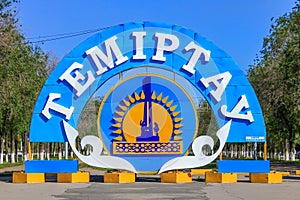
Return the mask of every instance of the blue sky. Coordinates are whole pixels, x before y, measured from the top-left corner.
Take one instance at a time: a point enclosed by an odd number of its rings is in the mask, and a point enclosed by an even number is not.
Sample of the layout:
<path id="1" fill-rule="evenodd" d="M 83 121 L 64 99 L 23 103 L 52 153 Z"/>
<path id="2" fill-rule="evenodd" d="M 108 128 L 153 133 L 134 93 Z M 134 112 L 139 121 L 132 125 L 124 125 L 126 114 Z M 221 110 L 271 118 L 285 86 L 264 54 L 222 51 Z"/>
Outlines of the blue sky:
<path id="1" fill-rule="evenodd" d="M 290 12 L 294 4 L 294 0 L 219 0 L 154 0 L 150 1 L 142 0 L 53 0 L 21 0 L 21 3 L 17 4 L 18 16 L 22 32 L 29 41 L 34 41 L 41 40 L 37 37 L 65 33 L 69 33 L 107 27 L 134 21 L 148 21 L 163 22 L 182 26 L 197 32 L 218 46 L 230 55 L 245 73 L 249 64 L 253 64 L 256 54 L 261 50 L 262 46 L 263 38 L 268 35 L 271 24 L 271 17 L 277 18 L 285 13 Z M 81 36 L 46 42 L 43 44 L 39 44 L 45 52 L 50 52 L 56 55 L 60 60 L 75 47 L 94 33 Z"/>

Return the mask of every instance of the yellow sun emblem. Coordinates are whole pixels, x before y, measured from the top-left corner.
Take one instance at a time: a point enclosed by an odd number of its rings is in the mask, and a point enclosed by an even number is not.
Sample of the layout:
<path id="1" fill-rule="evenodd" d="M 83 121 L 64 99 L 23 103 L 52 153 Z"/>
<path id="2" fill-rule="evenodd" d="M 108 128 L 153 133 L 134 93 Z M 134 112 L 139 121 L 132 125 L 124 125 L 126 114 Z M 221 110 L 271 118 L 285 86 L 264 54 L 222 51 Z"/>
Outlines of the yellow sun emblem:
<path id="1" fill-rule="evenodd" d="M 183 132 L 179 129 L 183 127 L 182 118 L 178 117 L 180 115 L 180 111 L 175 111 L 178 106 L 173 100 L 169 100 L 169 96 L 163 96 L 162 92 L 156 95 L 155 91 L 152 91 L 151 96 L 151 101 L 146 101 L 145 91 L 143 89 L 139 94 L 135 92 L 131 95 L 127 96 L 127 98 L 123 99 L 114 114 L 114 122 L 112 125 L 115 129 L 112 133 L 117 136 L 113 139 L 116 141 L 137 142 L 138 138 L 142 136 L 143 132 L 143 122 L 144 124 L 144 131 L 146 126 L 152 130 L 152 138 L 157 138 L 159 143 L 165 143 L 171 141 L 180 141 L 182 137 L 178 136 Z"/>

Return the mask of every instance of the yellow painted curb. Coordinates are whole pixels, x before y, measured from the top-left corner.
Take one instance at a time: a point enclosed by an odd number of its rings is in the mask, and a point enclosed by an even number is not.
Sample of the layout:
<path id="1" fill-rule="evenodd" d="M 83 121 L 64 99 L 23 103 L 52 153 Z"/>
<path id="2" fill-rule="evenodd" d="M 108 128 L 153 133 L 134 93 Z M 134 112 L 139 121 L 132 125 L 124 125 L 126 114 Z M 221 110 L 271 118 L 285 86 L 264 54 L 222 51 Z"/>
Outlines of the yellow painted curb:
<path id="1" fill-rule="evenodd" d="M 272 173 L 250 173 L 250 182 L 253 183 L 282 183 L 282 174 L 280 173 L 274 172 L 270 172 Z"/>
<path id="2" fill-rule="evenodd" d="M 290 172 L 278 172 L 276 173 L 281 173 L 283 177 L 284 176 L 290 176 L 291 175 Z"/>
<path id="3" fill-rule="evenodd" d="M 90 176 L 89 172 L 79 172 L 81 171 L 74 173 L 58 173 L 57 176 L 57 182 L 62 183 L 86 183 L 90 181 Z"/>
<path id="4" fill-rule="evenodd" d="M 167 172 L 163 173 L 160 175 L 162 184 L 163 183 L 183 183 L 192 182 L 192 177 L 191 173 L 184 172 L 178 171 L 175 172 Z"/>
<path id="5" fill-rule="evenodd" d="M 206 172 L 212 172 L 212 169 L 191 169 L 192 176 L 193 175 L 205 175 Z"/>
<path id="6" fill-rule="evenodd" d="M 20 172 L 13 172 L 12 182 L 15 183 L 44 183 L 45 181 L 45 174 L 43 173 L 25 173 L 22 171 Z"/>
<path id="7" fill-rule="evenodd" d="M 113 172 L 109 173 L 105 173 L 104 176 L 104 183 L 134 183 L 135 181 L 135 173 L 117 172 Z"/>
<path id="8" fill-rule="evenodd" d="M 205 182 L 208 183 L 236 183 L 237 181 L 237 173 L 224 173 L 210 172 L 206 172 L 205 175 Z"/>

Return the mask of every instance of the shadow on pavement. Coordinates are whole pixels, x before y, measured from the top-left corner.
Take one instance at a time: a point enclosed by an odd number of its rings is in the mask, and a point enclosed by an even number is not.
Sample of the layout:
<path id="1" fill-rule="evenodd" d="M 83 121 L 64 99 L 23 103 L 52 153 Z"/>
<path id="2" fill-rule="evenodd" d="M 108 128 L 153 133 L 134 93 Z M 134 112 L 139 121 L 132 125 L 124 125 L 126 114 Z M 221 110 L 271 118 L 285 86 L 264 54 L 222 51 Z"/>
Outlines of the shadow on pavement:
<path id="1" fill-rule="evenodd" d="M 11 183 L 12 181 L 12 172 L 3 172 L 1 173 L 0 174 L 0 182 L 2 182 Z"/>

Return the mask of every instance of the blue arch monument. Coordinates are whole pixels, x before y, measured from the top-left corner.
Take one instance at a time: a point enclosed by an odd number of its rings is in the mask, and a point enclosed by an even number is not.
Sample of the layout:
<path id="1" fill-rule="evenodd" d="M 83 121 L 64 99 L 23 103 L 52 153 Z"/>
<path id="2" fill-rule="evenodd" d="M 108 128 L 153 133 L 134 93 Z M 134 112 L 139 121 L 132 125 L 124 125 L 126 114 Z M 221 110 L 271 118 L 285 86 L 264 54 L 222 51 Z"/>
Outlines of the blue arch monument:
<path id="1" fill-rule="evenodd" d="M 133 22 L 107 28 L 89 38 L 76 47 L 58 64 L 45 83 L 36 102 L 32 117 L 29 138 L 31 142 L 69 142 L 73 151 L 80 160 L 92 166 L 126 170 L 134 172 L 155 172 L 160 173 L 171 170 L 200 167 L 208 164 L 216 159 L 220 154 L 226 142 L 266 142 L 266 134 L 262 111 L 256 96 L 248 80 L 230 56 L 202 36 L 188 29 L 175 25 L 151 22 Z M 217 122 L 219 129 L 216 133 L 219 143 L 219 147 L 213 154 L 208 156 L 203 153 L 202 147 L 207 145 L 214 149 L 215 141 L 208 135 L 197 136 L 199 122 L 195 99 L 196 94 L 200 94 L 209 104 Z M 79 135 L 77 128 L 81 114 L 87 104 L 100 91 L 106 91 L 103 99 L 99 100 L 100 105 L 97 120 L 98 133 L 94 135 L 87 135 L 81 138 L 81 145 L 77 147 L 75 143 Z M 25 164 L 25 173 L 72 172 L 78 171 L 78 160 L 52 160 L 48 161 L 28 160 Z M 270 163 L 266 160 L 219 160 L 218 165 L 219 172 L 270 172 Z M 93 152 L 89 155 L 82 155 L 79 150 L 87 145 L 93 146 Z M 194 156 L 188 156 L 189 148 L 193 150 Z M 103 149 L 108 154 L 102 155 Z"/>

